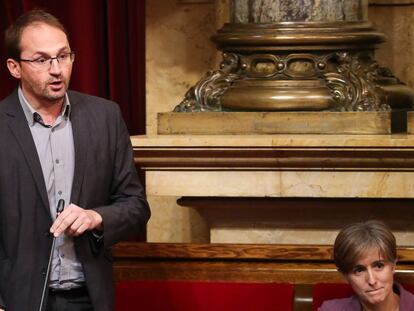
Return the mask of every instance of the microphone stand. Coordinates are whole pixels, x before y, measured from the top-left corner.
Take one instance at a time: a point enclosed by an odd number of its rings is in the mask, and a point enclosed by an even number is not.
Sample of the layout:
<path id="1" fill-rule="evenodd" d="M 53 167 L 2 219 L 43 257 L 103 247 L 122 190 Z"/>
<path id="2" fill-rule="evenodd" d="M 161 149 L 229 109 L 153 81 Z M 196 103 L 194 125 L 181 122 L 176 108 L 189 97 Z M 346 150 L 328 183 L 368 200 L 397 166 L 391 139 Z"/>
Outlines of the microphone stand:
<path id="1" fill-rule="evenodd" d="M 43 288 L 39 309 L 39 311 L 43 311 L 44 309 L 44 304 L 46 295 L 46 291 L 48 286 L 50 269 L 54 250 L 56 241 L 56 237 L 54 237 L 53 240 L 50 253 L 47 269 L 45 278 Z M 65 202 L 62 198 L 58 202 L 56 211 L 58 216 L 61 212 L 62 212 L 64 208 Z"/>

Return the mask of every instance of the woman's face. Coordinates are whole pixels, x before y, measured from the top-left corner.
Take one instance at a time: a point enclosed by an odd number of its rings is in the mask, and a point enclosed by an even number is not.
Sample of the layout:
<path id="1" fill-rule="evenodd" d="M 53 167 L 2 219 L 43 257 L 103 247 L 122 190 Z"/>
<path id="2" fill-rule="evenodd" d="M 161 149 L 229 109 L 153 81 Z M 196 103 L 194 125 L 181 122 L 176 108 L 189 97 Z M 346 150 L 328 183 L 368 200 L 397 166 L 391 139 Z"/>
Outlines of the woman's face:
<path id="1" fill-rule="evenodd" d="M 380 304 L 388 299 L 392 299 L 393 293 L 393 280 L 395 267 L 395 263 L 385 260 L 377 248 L 371 248 L 356 262 L 351 272 L 345 275 L 345 277 L 363 304 L 370 305 Z"/>

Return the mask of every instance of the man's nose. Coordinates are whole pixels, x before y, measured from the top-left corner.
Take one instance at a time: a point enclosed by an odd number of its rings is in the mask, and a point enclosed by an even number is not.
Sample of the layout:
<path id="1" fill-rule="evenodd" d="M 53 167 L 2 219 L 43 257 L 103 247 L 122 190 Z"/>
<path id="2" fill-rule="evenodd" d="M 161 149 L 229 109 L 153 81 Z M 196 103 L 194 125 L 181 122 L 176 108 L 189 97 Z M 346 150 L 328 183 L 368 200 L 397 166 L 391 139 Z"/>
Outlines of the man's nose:
<path id="1" fill-rule="evenodd" d="M 61 66 L 57 58 L 51 58 L 50 61 L 50 66 L 49 70 L 51 74 L 60 74 L 61 72 Z"/>

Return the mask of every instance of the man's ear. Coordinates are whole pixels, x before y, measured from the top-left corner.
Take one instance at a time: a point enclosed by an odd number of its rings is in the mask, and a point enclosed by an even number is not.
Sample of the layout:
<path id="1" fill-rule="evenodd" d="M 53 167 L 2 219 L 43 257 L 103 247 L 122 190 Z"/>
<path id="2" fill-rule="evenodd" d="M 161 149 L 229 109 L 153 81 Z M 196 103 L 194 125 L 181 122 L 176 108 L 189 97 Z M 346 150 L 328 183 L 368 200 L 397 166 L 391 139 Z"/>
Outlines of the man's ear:
<path id="1" fill-rule="evenodd" d="M 21 78 L 21 69 L 20 64 L 15 60 L 10 58 L 6 60 L 7 64 L 7 67 L 10 73 L 14 78 L 19 79 Z"/>

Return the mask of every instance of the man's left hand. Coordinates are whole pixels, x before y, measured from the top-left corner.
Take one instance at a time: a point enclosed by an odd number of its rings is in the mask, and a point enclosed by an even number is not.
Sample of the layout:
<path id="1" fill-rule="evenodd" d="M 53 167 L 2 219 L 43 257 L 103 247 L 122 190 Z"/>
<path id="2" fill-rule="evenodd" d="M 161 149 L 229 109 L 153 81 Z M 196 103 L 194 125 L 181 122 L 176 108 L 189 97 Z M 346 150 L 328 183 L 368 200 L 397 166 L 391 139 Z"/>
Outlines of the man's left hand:
<path id="1" fill-rule="evenodd" d="M 93 210 L 84 209 L 74 204 L 70 204 L 70 205 L 66 207 L 62 213 L 60 213 L 50 229 L 50 231 L 56 238 L 63 233 L 70 236 L 78 236 L 88 230 L 94 230 L 92 229 L 102 230 L 102 218 L 100 214 Z"/>

